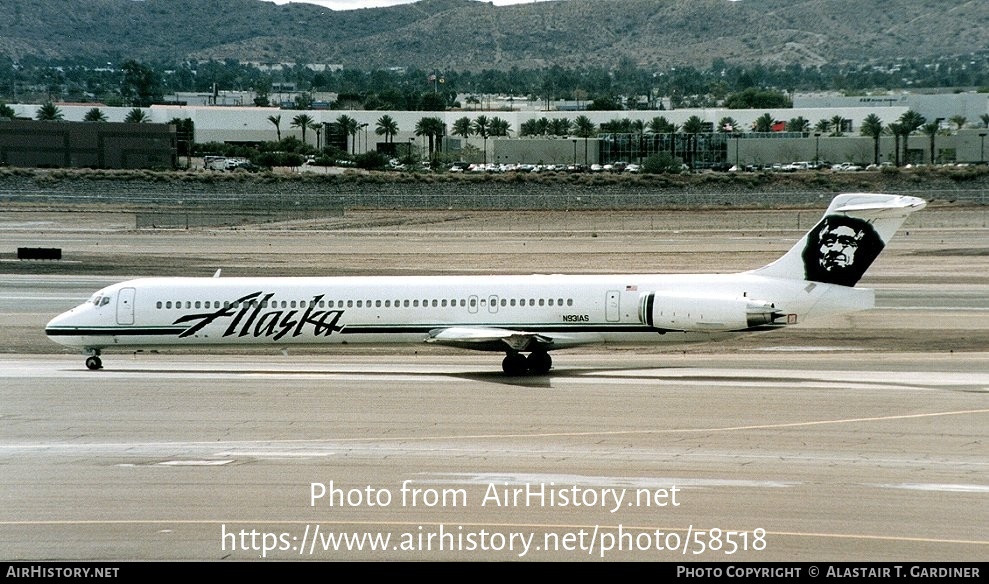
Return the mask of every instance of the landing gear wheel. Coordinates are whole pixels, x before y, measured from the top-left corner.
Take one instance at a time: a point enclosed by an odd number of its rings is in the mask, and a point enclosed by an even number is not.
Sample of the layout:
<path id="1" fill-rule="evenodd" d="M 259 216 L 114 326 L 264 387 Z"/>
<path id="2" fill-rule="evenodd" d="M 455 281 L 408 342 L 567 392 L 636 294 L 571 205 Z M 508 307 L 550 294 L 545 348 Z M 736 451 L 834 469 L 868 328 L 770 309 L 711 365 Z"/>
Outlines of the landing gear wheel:
<path id="1" fill-rule="evenodd" d="M 99 356 L 91 356 L 86 359 L 86 367 L 91 370 L 97 370 L 102 369 L 102 362 Z"/>
<path id="2" fill-rule="evenodd" d="M 503 370 L 507 375 L 514 376 L 524 375 L 528 369 L 528 363 L 526 357 L 518 353 L 508 353 L 504 359 L 502 364 Z"/>
<path id="3" fill-rule="evenodd" d="M 549 372 L 552 366 L 552 357 L 546 352 L 532 352 L 527 359 L 527 365 L 530 372 L 537 375 L 543 375 Z"/>

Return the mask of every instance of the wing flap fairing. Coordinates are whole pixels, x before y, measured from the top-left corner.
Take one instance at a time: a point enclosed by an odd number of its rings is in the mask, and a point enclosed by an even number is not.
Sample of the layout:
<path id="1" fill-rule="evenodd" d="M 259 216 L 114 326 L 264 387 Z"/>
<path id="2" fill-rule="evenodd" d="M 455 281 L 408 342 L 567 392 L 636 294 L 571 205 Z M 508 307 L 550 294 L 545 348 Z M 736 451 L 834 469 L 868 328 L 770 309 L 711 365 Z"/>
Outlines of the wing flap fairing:
<path id="1" fill-rule="evenodd" d="M 549 350 L 555 347 L 554 338 L 541 334 L 507 329 L 488 327 L 452 327 L 431 330 L 425 342 L 454 347 L 486 351 L 499 351 L 527 352 L 537 350 Z"/>

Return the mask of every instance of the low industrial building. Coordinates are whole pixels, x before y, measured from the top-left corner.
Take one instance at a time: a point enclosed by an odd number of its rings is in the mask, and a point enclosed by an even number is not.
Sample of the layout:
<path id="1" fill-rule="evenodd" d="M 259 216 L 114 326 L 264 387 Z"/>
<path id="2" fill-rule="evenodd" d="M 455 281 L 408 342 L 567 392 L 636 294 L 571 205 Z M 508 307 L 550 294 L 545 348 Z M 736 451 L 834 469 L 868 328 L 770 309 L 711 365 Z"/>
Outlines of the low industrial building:
<path id="1" fill-rule="evenodd" d="M 14 119 L 0 119 L 0 166 L 55 168 L 146 169 L 174 168 L 176 164 L 176 131 L 174 126 L 163 123 L 130 123 L 63 121 L 41 121 Z"/>
<path id="2" fill-rule="evenodd" d="M 258 144 L 293 135 L 318 148 L 332 143 L 355 155 L 375 150 L 389 155 L 411 153 L 422 160 L 428 157 L 428 138 L 414 134 L 417 123 L 424 118 L 440 118 L 449 134 L 436 145 L 446 158 L 499 164 L 606 164 L 612 162 L 637 162 L 657 152 L 668 152 L 697 168 L 713 168 L 736 164 L 764 166 L 800 161 L 845 162 L 866 165 L 874 162 L 873 139 L 859 135 L 863 121 L 875 114 L 886 127 L 910 110 L 943 123 L 943 132 L 935 137 L 934 162 L 985 162 L 985 127 L 975 127 L 989 108 L 986 94 L 940 95 L 938 99 L 924 97 L 807 99 L 795 100 L 795 108 L 737 110 L 721 108 L 663 110 L 582 111 L 515 109 L 437 111 L 303 110 L 239 106 L 155 105 L 143 110 L 151 121 L 161 124 L 178 119 L 192 121 L 195 143 Z M 681 129 L 689 118 L 700 118 L 709 129 L 727 117 L 737 122 L 733 133 L 707 132 L 696 135 L 604 134 L 588 139 L 577 137 L 518 137 L 523 123 L 544 118 L 573 120 L 584 115 L 596 126 L 618 120 L 640 121 L 647 125 L 660 116 Z M 897 158 L 895 137 L 885 136 L 880 139 L 879 163 L 930 163 L 931 157 L 930 138 L 918 132 L 908 137 L 905 155 L 902 144 Z M 819 132 L 743 132 L 767 114 L 780 123 L 801 117 L 815 127 L 818 122 L 842 119 L 842 136 Z M 451 136 L 454 123 L 463 117 L 473 121 L 480 117 L 504 119 L 510 129 L 507 137 Z M 55 138 L 47 141 L 48 165 L 80 165 Z M 82 120 L 93 104 L 80 105 L 58 104 L 66 120 Z M 349 136 L 333 136 L 336 119 L 345 115 L 354 120 L 359 131 Z M 963 110 L 970 125 L 957 131 L 946 127 L 945 118 L 954 108 Z M 399 128 L 389 141 L 375 132 L 378 120 L 388 114 Z M 110 121 L 122 121 L 134 108 L 109 107 L 99 108 Z M 35 104 L 10 104 L 18 116 L 33 117 L 39 106 Z M 85 165 L 98 165 L 91 154 Z M 137 159 L 130 155 L 125 163 L 133 165 Z M 104 154 L 106 164 L 118 162 Z M 157 164 L 157 158 L 137 165 Z"/>

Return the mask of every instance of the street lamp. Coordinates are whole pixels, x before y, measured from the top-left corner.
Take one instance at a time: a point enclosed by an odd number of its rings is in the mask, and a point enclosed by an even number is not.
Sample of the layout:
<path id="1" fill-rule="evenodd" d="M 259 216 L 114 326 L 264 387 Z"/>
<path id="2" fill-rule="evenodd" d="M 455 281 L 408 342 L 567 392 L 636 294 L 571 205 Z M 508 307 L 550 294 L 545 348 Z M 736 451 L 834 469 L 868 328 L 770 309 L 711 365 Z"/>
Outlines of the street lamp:
<path id="1" fill-rule="evenodd" d="M 576 139 L 572 139 L 573 147 L 573 163 L 576 168 L 577 156 L 577 141 Z M 982 134 L 983 136 L 986 134 Z"/>
<path id="2" fill-rule="evenodd" d="M 821 134 L 820 132 L 814 132 L 815 142 L 815 155 L 814 159 L 815 167 L 819 167 L 819 141 Z"/>
<path id="3" fill-rule="evenodd" d="M 981 143 L 980 146 L 980 164 L 984 163 L 985 161 L 984 148 L 985 138 L 988 134 L 985 132 L 980 132 L 979 135 Z"/>
<path id="4" fill-rule="evenodd" d="M 735 154 L 735 163 L 736 171 L 741 171 L 739 164 L 739 146 L 740 134 L 733 133 L 732 137 L 733 137 L 736 143 Z"/>

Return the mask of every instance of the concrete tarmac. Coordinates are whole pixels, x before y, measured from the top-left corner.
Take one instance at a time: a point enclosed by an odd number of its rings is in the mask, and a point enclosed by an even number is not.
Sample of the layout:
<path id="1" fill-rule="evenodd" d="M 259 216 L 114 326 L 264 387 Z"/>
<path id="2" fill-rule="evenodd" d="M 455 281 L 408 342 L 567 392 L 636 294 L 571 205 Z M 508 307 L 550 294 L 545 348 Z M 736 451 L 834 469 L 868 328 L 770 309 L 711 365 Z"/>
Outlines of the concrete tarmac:
<path id="1" fill-rule="evenodd" d="M 552 376 L 516 379 L 501 376 L 498 355 L 183 356 L 146 354 L 118 357 L 104 372 L 87 372 L 78 356 L 5 357 L 0 368 L 0 401 L 3 405 L 0 447 L 6 505 L 0 511 L 0 549 L 5 559 L 126 560 L 316 559 L 322 560 L 972 561 L 989 553 L 989 441 L 989 354 L 867 354 L 818 351 L 795 354 L 683 355 L 576 351 L 559 354 Z"/>

